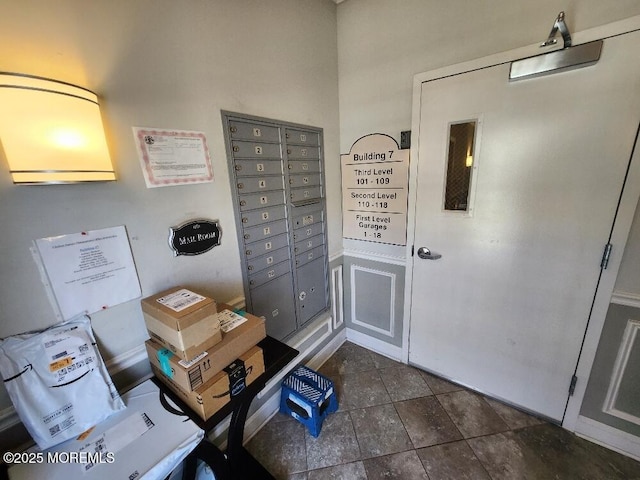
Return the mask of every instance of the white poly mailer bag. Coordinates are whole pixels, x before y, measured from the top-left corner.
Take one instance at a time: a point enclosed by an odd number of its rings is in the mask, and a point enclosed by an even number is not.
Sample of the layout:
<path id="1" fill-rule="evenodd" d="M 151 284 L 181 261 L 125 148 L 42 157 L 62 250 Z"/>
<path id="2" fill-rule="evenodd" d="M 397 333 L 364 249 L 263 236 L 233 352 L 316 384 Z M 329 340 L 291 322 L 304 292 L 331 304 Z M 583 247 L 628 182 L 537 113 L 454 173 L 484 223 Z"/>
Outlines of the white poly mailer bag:
<path id="1" fill-rule="evenodd" d="M 125 407 L 109 375 L 98 351 L 88 315 L 80 315 L 68 321 L 51 327 L 43 331 L 20 334 L 0 340 L 0 370 L 8 393 L 21 420 L 39 447 L 43 450 L 80 434 Z"/>

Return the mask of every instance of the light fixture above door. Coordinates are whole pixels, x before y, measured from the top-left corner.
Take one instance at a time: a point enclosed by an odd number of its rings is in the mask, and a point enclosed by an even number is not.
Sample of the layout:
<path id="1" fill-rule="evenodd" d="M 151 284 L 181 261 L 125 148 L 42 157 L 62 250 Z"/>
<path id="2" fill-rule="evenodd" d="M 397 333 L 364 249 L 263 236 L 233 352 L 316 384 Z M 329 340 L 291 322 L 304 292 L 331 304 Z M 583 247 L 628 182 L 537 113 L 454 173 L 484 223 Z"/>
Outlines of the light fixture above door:
<path id="1" fill-rule="evenodd" d="M 110 181 L 116 180 L 105 137 L 97 95 L 89 90 L 68 83 L 35 76 L 12 73 L 0 72 L 0 141 L 6 157 L 14 183 L 26 185 Z"/>

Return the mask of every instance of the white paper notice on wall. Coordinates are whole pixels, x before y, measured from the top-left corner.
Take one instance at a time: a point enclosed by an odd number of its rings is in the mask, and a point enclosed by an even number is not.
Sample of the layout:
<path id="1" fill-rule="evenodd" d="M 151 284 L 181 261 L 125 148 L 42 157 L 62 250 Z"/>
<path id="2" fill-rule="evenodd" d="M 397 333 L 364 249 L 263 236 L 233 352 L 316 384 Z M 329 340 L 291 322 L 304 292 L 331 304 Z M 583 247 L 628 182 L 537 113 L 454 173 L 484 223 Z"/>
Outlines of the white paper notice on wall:
<path id="1" fill-rule="evenodd" d="M 204 132 L 133 127 L 133 132 L 145 181 L 148 188 L 195 184 L 200 183 L 212 182 L 214 178 L 212 166 Z"/>
<path id="2" fill-rule="evenodd" d="M 109 228 L 44 238 L 35 241 L 35 250 L 41 262 L 62 317 L 69 319 L 80 313 L 93 313 L 141 297 L 141 290 L 125 227 L 120 226 Z"/>
<path id="3" fill-rule="evenodd" d="M 343 203 L 343 238 L 398 245 L 406 245 L 409 156 L 409 150 L 401 150 L 393 138 L 384 134 L 371 134 L 360 138 L 353 144 L 349 153 L 341 155 Z"/>

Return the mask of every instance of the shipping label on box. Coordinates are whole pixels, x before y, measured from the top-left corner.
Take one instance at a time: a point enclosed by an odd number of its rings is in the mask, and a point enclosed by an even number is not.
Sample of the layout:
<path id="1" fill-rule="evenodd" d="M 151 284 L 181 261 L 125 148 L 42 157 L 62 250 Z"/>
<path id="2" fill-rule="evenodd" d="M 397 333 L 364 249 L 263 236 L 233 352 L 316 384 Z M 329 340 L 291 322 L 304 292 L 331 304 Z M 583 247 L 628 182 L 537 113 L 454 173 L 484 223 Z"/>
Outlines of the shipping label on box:
<path id="1" fill-rule="evenodd" d="M 180 289 L 155 299 L 157 302 L 174 311 L 175 312 L 181 312 L 195 305 L 206 301 L 207 297 L 202 296 L 186 289 Z"/>
<path id="2" fill-rule="evenodd" d="M 222 340 L 219 320 L 217 316 L 217 306 L 215 300 L 203 296 L 181 287 L 175 287 L 142 300 L 141 302 L 145 323 L 151 337 L 182 359 L 190 360 Z"/>
<path id="3" fill-rule="evenodd" d="M 191 392 L 186 392 L 172 379 L 165 375 L 161 369 L 155 364 L 151 364 L 153 371 L 159 379 L 204 420 L 206 420 L 228 403 L 232 397 L 239 394 L 265 371 L 263 353 L 260 347 L 254 346 L 204 384 Z"/>
<path id="4" fill-rule="evenodd" d="M 201 315 L 192 315 L 202 309 L 207 308 L 209 312 L 216 313 L 218 308 L 210 309 L 216 305 L 215 300 L 198 294 L 182 287 L 174 287 L 141 300 L 142 310 L 151 315 L 171 327 L 177 329 L 186 328 L 200 320 Z"/>
<path id="5" fill-rule="evenodd" d="M 213 346 L 190 361 L 185 361 L 166 349 L 164 345 L 153 341 L 147 341 L 145 344 L 151 364 L 158 368 L 181 388 L 188 392 L 192 391 L 207 382 L 245 352 L 266 337 L 265 323 L 263 319 L 246 313 L 242 322 L 236 320 L 234 328 L 227 330 L 223 337 L 222 341 Z M 223 316 L 230 316 L 223 310 Z"/>
<path id="6" fill-rule="evenodd" d="M 188 362 L 183 361 L 169 350 L 152 340 L 147 340 L 145 344 L 150 363 L 160 369 L 166 376 L 170 378 L 176 383 L 185 391 L 191 391 L 205 383 L 221 370 L 212 369 L 211 357 L 206 351 L 202 353 L 192 361 Z"/>

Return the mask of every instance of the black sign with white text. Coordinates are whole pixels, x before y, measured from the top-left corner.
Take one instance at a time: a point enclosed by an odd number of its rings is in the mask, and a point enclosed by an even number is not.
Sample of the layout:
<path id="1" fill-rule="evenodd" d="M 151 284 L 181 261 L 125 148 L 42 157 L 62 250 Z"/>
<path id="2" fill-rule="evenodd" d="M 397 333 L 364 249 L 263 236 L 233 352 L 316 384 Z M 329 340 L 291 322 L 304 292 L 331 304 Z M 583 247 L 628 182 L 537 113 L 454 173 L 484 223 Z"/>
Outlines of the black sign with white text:
<path id="1" fill-rule="evenodd" d="M 214 247 L 220 245 L 221 232 L 218 223 L 215 221 L 200 219 L 187 222 L 178 227 L 170 227 L 169 245 L 173 251 L 175 256 L 184 255 L 198 255 L 206 252 L 210 250 Z"/>

